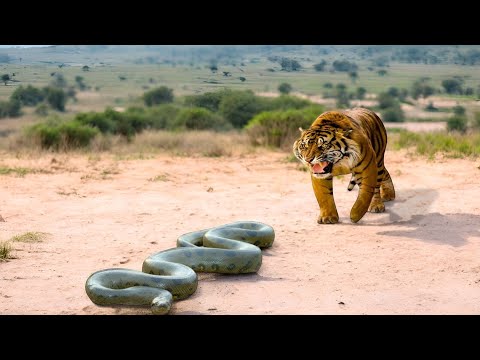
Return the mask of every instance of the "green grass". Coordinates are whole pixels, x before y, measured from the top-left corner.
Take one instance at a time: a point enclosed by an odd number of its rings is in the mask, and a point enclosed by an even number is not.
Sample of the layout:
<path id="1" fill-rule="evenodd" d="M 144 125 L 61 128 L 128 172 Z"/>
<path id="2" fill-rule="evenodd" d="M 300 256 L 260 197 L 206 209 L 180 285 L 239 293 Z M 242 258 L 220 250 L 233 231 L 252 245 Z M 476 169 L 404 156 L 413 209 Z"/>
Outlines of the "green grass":
<path id="1" fill-rule="evenodd" d="M 19 235 L 13 236 L 10 240 L 10 241 L 15 242 L 32 243 L 41 242 L 45 239 L 48 234 L 47 233 L 39 232 L 26 232 L 26 233 Z"/>
<path id="2" fill-rule="evenodd" d="M 301 71 L 289 72 L 281 71 L 278 65 L 271 62 L 264 57 L 257 63 L 246 62 L 242 73 L 238 67 L 229 65 L 219 65 L 218 74 L 213 74 L 203 63 L 193 67 L 185 65 L 174 66 L 167 64 L 152 65 L 124 64 L 92 67 L 92 71 L 82 71 L 81 66 L 71 66 L 60 69 L 53 65 L 30 65 L 6 64 L 2 70 L 6 73 L 16 73 L 16 86 L 0 86 L 0 100 L 6 100 L 17 86 L 29 84 L 38 87 L 46 86 L 52 79 L 51 72 L 62 73 L 70 86 L 75 84 L 75 76 L 82 76 L 91 90 L 77 92 L 78 103 L 69 101 L 66 111 L 101 110 L 107 106 L 129 105 L 141 103 L 140 96 L 146 91 L 155 87 L 162 86 L 173 88 L 175 96 L 200 93 L 227 87 L 233 89 L 251 89 L 258 92 L 265 91 L 277 91 L 278 85 L 283 82 L 291 83 L 294 90 L 313 95 L 320 95 L 324 92 L 323 83 L 330 82 L 334 84 L 345 83 L 350 92 L 361 86 L 366 88 L 369 93 L 378 93 L 393 87 L 410 89 L 414 81 L 428 74 L 431 84 L 436 88 L 441 88 L 442 80 L 456 76 L 467 76 L 463 87 L 477 87 L 480 82 L 480 66 L 439 65 L 391 63 L 386 76 L 378 76 L 376 71 L 369 71 L 370 62 L 365 60 L 356 61 L 360 68 L 358 72 L 358 79 L 354 84 L 346 73 L 316 72 L 312 66 L 320 58 L 302 62 L 304 67 Z M 232 77 L 223 77 L 222 71 L 231 71 Z M 245 83 L 239 80 L 240 75 L 246 78 Z M 275 68 L 275 72 L 266 71 L 267 68 Z M 126 80 L 120 80 L 118 76 L 125 76 Z M 204 82 L 213 80 L 218 83 Z"/>
<path id="3" fill-rule="evenodd" d="M 9 175 L 14 174 L 18 177 L 23 177 L 27 174 L 34 173 L 43 173 L 48 174 L 52 172 L 47 170 L 41 169 L 37 169 L 20 167 L 16 167 L 0 166 L 0 175 Z"/>
<path id="4" fill-rule="evenodd" d="M 13 249 L 11 246 L 12 245 L 8 242 L 1 242 L 0 245 L 0 261 L 6 261 L 6 260 L 14 258 L 11 254 L 11 253 Z"/>
<path id="5" fill-rule="evenodd" d="M 450 158 L 463 158 L 465 157 L 476 158 L 480 156 L 480 132 L 477 132 L 465 135 L 454 133 L 439 132 L 433 133 L 416 133 L 405 131 L 400 131 L 391 138 L 393 149 L 414 148 L 417 154 L 432 158 L 438 153 Z"/>

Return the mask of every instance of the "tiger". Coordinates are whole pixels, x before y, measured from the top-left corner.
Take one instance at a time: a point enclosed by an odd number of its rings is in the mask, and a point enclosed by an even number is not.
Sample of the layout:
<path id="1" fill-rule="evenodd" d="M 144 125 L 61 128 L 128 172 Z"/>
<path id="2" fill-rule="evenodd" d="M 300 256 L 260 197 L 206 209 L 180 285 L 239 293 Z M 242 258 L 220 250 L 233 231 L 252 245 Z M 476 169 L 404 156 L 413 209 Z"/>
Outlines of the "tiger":
<path id="1" fill-rule="evenodd" d="M 395 191 L 392 179 L 384 164 L 384 155 L 387 143 L 387 133 L 382 121 L 376 113 L 365 108 L 352 108 L 354 109 L 328 111 L 320 114 L 307 130 L 299 129 L 302 135 L 293 143 L 293 153 L 309 170 L 314 193 L 320 209 L 320 213 L 317 220 L 318 224 L 331 224 L 338 223 L 339 218 L 333 195 L 333 177 L 339 175 L 352 174 L 348 187 L 349 192 L 357 185 L 359 189 L 358 195 L 350 213 L 350 218 L 353 223 L 357 223 L 368 211 L 376 213 L 385 212 L 384 202 L 395 199 Z"/>

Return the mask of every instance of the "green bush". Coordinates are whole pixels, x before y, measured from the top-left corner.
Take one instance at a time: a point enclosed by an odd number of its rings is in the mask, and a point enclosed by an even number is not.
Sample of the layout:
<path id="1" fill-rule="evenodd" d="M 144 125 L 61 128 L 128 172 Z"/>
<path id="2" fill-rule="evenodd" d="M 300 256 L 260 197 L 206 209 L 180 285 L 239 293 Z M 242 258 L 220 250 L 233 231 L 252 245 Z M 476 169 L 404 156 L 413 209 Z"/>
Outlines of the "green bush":
<path id="1" fill-rule="evenodd" d="M 36 124 L 26 129 L 26 136 L 38 142 L 43 149 L 60 150 L 66 150 L 88 146 L 93 138 L 98 134 L 98 130 L 87 125 L 82 124 L 76 121 L 61 122 L 57 119 L 51 119 L 43 123 Z"/>
<path id="2" fill-rule="evenodd" d="M 211 129 L 219 131 L 231 129 L 232 127 L 224 118 L 204 108 L 185 108 L 185 109 L 180 110 L 172 128 L 178 129 L 201 130 Z"/>
<path id="3" fill-rule="evenodd" d="M 266 110 L 278 110 L 299 109 L 304 108 L 313 104 L 309 100 L 303 99 L 294 96 L 282 95 L 272 99 L 265 98 L 265 103 L 262 107 Z"/>
<path id="4" fill-rule="evenodd" d="M 173 93 L 173 89 L 169 88 L 165 86 L 160 87 L 156 88 L 144 93 L 143 97 L 144 101 L 147 106 L 152 106 L 161 104 L 165 103 L 169 103 L 173 102 L 174 97 Z"/>
<path id="5" fill-rule="evenodd" d="M 45 99 L 45 92 L 38 88 L 32 86 L 31 84 L 26 87 L 20 86 L 11 94 L 10 99 L 19 101 L 23 106 L 34 106 L 41 102 Z"/>
<path id="6" fill-rule="evenodd" d="M 403 111 L 399 105 L 394 105 L 394 106 L 387 108 L 382 111 L 382 118 L 384 122 L 404 122 L 405 120 L 404 112 Z"/>
<path id="7" fill-rule="evenodd" d="M 154 129 L 171 129 L 180 111 L 179 107 L 172 104 L 163 104 L 155 107 L 150 108 L 147 114 L 149 118 L 149 122 L 150 126 Z"/>
<path id="8" fill-rule="evenodd" d="M 185 99 L 185 104 L 188 106 L 205 108 L 213 112 L 217 112 L 219 110 L 219 106 L 222 99 L 226 92 L 222 90 L 222 91 L 211 92 L 207 92 L 203 94 L 186 96 Z"/>
<path id="9" fill-rule="evenodd" d="M 75 117 L 75 121 L 81 124 L 96 128 L 102 133 L 115 133 L 116 129 L 116 126 L 114 121 L 103 113 L 91 112 L 87 113 L 78 113 Z"/>
<path id="10" fill-rule="evenodd" d="M 380 109 L 384 109 L 389 108 L 395 106 L 398 102 L 392 95 L 388 93 L 383 92 L 378 95 L 377 99 Z"/>
<path id="11" fill-rule="evenodd" d="M 287 95 L 291 92 L 293 88 L 292 88 L 291 84 L 287 83 L 283 82 L 285 83 L 281 83 L 278 87 L 278 91 L 282 94 Z"/>
<path id="12" fill-rule="evenodd" d="M 447 120 L 447 129 L 450 131 L 458 131 L 463 133 L 466 131 L 467 127 L 467 118 L 463 116 L 456 115 L 451 117 Z"/>
<path id="13" fill-rule="evenodd" d="M 464 116 L 466 113 L 466 109 L 463 107 L 459 105 L 458 105 L 454 107 L 453 106 L 453 111 L 455 115 L 460 116 Z"/>
<path id="14" fill-rule="evenodd" d="M 61 145 L 66 149 L 85 147 L 89 145 L 91 140 L 100 132 L 96 129 L 84 125 L 74 121 L 70 121 L 60 125 L 59 130 L 61 137 Z"/>
<path id="15" fill-rule="evenodd" d="M 35 110 L 35 114 L 39 115 L 40 116 L 47 116 L 48 114 L 48 106 L 44 103 L 42 103 L 38 105 Z"/>
<path id="16" fill-rule="evenodd" d="M 277 111 L 268 111 L 260 113 L 247 123 L 246 130 L 252 144 L 285 148 L 292 146 L 293 142 L 299 135 L 299 127 L 308 128 L 318 115 L 324 111 L 323 107 L 318 105 L 299 110 Z"/>
<path id="17" fill-rule="evenodd" d="M 21 103 L 17 100 L 13 100 L 13 99 L 9 101 L 0 101 L 0 118 L 9 117 L 17 117 L 21 115 Z"/>
<path id="18" fill-rule="evenodd" d="M 244 91 L 229 91 L 224 94 L 219 106 L 219 113 L 236 128 L 242 128 L 255 115 L 265 109 L 266 101 L 257 96 L 250 90 Z"/>
<path id="19" fill-rule="evenodd" d="M 64 91 L 63 89 L 50 86 L 43 88 L 44 94 L 45 92 L 45 97 L 49 105 L 54 109 L 62 112 L 65 110 L 65 106 L 67 99 L 67 95 Z"/>

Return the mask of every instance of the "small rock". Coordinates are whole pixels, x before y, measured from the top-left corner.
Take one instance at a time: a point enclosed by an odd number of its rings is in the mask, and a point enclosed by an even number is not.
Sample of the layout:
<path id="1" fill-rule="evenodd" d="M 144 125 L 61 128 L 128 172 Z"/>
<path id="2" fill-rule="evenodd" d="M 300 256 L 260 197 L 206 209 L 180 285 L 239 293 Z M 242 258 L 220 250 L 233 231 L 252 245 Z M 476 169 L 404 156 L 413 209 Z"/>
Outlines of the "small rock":
<path id="1" fill-rule="evenodd" d="M 340 305 L 345 305 L 345 303 L 341 301 L 342 302 L 337 303 Z"/>
<path id="2" fill-rule="evenodd" d="M 4 218 L 0 215 L 0 222 L 5 222 Z"/>
<path id="3" fill-rule="evenodd" d="M 213 188 L 211 187 L 210 186 L 207 190 L 207 192 L 213 192 Z"/>
<path id="4" fill-rule="evenodd" d="M 209 308 L 206 310 L 211 311 L 217 310 L 217 308 Z"/>

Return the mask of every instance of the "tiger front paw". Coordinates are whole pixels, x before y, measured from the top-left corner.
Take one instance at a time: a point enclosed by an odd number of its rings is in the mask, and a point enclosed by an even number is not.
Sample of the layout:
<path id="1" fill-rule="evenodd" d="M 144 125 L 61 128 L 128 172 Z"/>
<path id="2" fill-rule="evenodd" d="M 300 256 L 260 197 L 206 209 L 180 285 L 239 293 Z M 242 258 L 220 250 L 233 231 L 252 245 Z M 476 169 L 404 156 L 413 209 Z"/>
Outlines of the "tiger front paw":
<path id="1" fill-rule="evenodd" d="M 373 201 L 369 208 L 369 212 L 376 213 L 381 213 L 385 211 L 385 204 L 384 206 L 383 202 L 379 202 L 373 203 Z"/>
<path id="2" fill-rule="evenodd" d="M 317 220 L 317 223 L 320 224 L 333 224 L 338 223 L 339 219 L 338 215 L 332 215 L 330 216 L 319 216 Z"/>

